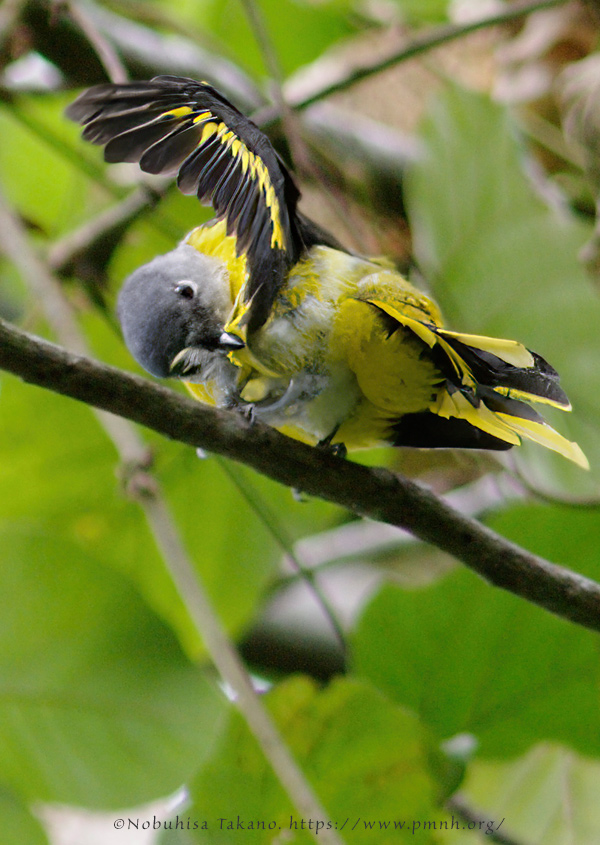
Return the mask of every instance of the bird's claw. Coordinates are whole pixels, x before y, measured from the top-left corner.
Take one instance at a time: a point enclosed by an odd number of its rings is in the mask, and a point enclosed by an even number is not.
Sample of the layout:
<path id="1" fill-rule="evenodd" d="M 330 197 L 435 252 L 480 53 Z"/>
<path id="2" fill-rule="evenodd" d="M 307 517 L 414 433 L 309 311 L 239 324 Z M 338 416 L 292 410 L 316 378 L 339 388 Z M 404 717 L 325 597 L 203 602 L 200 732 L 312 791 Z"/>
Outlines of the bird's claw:
<path id="1" fill-rule="evenodd" d="M 256 422 L 256 414 L 255 403 L 243 401 L 238 395 L 230 396 L 224 405 L 228 410 L 232 410 L 238 413 L 252 425 Z"/>
<path id="2" fill-rule="evenodd" d="M 316 448 L 317 448 L 327 453 L 338 457 L 342 459 L 346 458 L 348 451 L 344 443 L 340 442 L 336 443 L 332 442 L 337 431 L 337 427 L 330 435 L 317 443 Z"/>
<path id="3" fill-rule="evenodd" d="M 257 418 L 256 411 L 254 403 L 246 403 L 243 405 L 239 406 L 238 410 L 242 415 L 249 423 L 252 427 L 255 423 Z"/>

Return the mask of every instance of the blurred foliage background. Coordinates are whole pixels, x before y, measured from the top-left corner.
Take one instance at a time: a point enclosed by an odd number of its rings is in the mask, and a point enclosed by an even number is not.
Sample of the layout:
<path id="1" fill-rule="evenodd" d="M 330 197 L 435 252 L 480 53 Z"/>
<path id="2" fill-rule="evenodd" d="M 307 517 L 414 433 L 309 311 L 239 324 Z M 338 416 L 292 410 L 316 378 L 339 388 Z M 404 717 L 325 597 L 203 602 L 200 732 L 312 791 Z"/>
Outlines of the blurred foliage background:
<path id="1" fill-rule="evenodd" d="M 166 72 L 209 80 L 264 126 L 298 173 L 305 211 L 356 251 L 387 255 L 439 301 L 452 328 L 518 339 L 553 362 L 575 409 L 552 422 L 586 451 L 593 469 L 587 474 L 553 454 L 529 445 L 501 457 L 453 452 L 377 452 L 360 459 L 415 476 L 526 549 L 600 579 L 600 324 L 597 198 L 600 186 L 600 8 L 596 2 L 512 2 L 465 0 L 257 0 L 271 47 L 264 55 L 240 0 L 116 0 L 73 2 L 5 0 L 0 7 L 0 191 L 27 233 L 28 247 L 57 278 L 96 357 L 129 370 L 135 367 L 119 337 L 111 307 L 124 274 L 172 245 L 210 213 L 163 181 L 149 178 L 130 165 L 105 165 L 62 114 L 80 88 L 120 74 L 139 79 Z M 488 840 L 526 845 L 592 845 L 600 835 L 600 692 L 597 636 L 489 586 L 445 556 L 388 526 L 362 522 L 318 500 L 298 502 L 288 490 L 214 456 L 201 461 L 190 449 L 144 432 L 153 466 L 196 567 L 232 637 L 266 692 L 265 699 L 334 822 L 360 820 L 344 841 L 362 843 L 422 842 L 468 845 Z M 168 819 L 170 813 L 201 822 L 198 830 L 161 831 L 160 843 L 309 843 L 307 830 L 288 830 L 292 809 L 241 719 L 218 684 L 136 504 L 128 498 L 120 459 L 91 410 L 2 374 L 0 385 L 0 796 L 4 844 L 146 842 L 150 832 L 112 830 L 114 816 Z M 0 315 L 53 338 L 38 290 L 32 290 L 8 256 L 0 254 Z M 343 649 L 313 593 L 289 562 L 292 557 L 311 570 L 346 634 Z M 275 821 L 278 831 L 220 831 L 218 818 Z M 295 113 L 287 139 L 273 107 L 277 84 Z M 474 27 L 472 21 L 507 13 L 507 23 Z M 276 57 L 281 79 L 268 76 Z M 150 810 L 121 810 L 158 801 Z"/>

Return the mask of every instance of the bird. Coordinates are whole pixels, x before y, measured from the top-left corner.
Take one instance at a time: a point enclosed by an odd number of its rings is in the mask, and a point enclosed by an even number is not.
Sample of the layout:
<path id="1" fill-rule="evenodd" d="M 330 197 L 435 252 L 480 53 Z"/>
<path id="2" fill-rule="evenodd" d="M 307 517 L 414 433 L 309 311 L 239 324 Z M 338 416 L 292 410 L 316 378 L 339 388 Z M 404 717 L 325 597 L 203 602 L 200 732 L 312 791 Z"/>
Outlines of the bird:
<path id="1" fill-rule="evenodd" d="M 549 425 L 532 405 L 572 409 L 555 370 L 543 357 L 517 341 L 458 332 L 445 327 L 438 305 L 397 271 L 391 261 L 361 256 L 346 248 L 299 209 L 300 192 L 291 173 L 265 133 L 209 83 L 164 74 L 147 81 L 99 84 L 83 92 L 67 107 L 66 116 L 83 126 L 82 139 L 104 147 L 105 162 L 137 162 L 143 172 L 174 177 L 180 190 L 214 207 L 214 219 L 191 230 L 173 250 L 158 256 L 128 276 L 119 292 L 117 311 L 126 344 L 135 360 L 154 377 L 182 379 L 193 397 L 210 405 L 235 409 L 305 443 L 345 456 L 348 451 L 379 446 L 505 450 L 529 440 L 558 453 L 583 468 L 589 468 L 583 450 Z"/>

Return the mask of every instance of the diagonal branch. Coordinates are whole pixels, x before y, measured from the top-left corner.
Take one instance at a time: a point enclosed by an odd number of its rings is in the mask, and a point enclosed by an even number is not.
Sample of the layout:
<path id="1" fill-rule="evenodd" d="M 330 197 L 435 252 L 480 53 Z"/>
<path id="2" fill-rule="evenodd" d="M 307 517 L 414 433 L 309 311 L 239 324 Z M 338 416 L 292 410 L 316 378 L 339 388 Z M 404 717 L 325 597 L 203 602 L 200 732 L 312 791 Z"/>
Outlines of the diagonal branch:
<path id="1" fill-rule="evenodd" d="M 417 483 L 381 468 L 370 468 L 347 461 L 292 440 L 265 425 L 253 424 L 234 412 L 211 409 L 148 380 L 71 353 L 5 323 L 0 323 L 0 366 L 31 383 L 58 392 L 144 425 L 170 438 L 226 456 L 243 463 L 281 483 L 340 505 L 359 515 L 396 525 L 456 557 L 491 583 L 584 627 L 600 631 L 600 584 L 528 552 L 458 512 Z"/>
<path id="2" fill-rule="evenodd" d="M 337 63 L 329 59 L 323 62 L 318 79 L 312 90 L 306 90 L 297 77 L 290 77 L 283 88 L 288 105 L 295 109 L 303 109 L 336 93 L 347 89 L 364 79 L 384 71 L 391 67 L 423 54 L 442 45 L 483 29 L 517 20 L 535 12 L 565 3 L 567 0 L 516 0 L 504 8 L 468 22 L 452 23 L 426 28 L 423 32 L 419 32 L 400 47 L 383 56 L 378 55 L 361 64 L 356 64 L 349 68 L 345 62 Z M 277 120 L 279 116 L 275 108 L 264 107 L 253 115 L 253 120 L 263 127 Z"/>
<path id="3" fill-rule="evenodd" d="M 56 241 L 48 250 L 47 261 L 51 270 L 56 272 L 65 271 L 77 256 L 98 246 L 101 241 L 114 237 L 116 233 L 123 233 L 129 225 L 148 209 L 153 207 L 160 195 L 141 184 L 122 200 L 99 213 Z"/>

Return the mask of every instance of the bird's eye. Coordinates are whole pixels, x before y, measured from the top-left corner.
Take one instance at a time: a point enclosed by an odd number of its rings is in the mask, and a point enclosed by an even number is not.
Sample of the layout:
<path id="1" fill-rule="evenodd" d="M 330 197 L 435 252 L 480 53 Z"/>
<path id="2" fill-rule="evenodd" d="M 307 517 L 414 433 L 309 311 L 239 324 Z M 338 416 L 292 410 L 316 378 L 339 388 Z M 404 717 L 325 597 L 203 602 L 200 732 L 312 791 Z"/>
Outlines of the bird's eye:
<path id="1" fill-rule="evenodd" d="M 193 299 L 197 292 L 197 287 L 196 283 L 188 280 L 186 280 L 178 283 L 175 288 L 175 292 L 184 298 L 189 300 Z"/>

